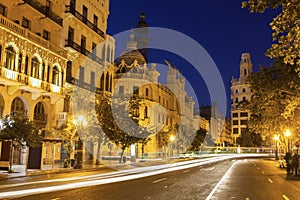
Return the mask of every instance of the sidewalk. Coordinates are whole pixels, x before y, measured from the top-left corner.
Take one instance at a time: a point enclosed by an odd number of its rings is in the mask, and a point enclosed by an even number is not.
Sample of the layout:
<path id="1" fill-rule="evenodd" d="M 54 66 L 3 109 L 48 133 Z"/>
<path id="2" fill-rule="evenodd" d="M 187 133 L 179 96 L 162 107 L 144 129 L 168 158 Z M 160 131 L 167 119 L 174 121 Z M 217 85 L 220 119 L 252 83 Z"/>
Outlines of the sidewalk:
<path id="1" fill-rule="evenodd" d="M 79 169 L 69 168 L 63 168 L 58 165 L 54 166 L 54 171 L 51 166 L 45 167 L 44 170 L 36 169 L 30 169 L 26 170 L 26 166 L 24 165 L 13 165 L 13 173 L 8 173 L 8 171 L 6 170 L 0 170 L 0 181 L 14 178 L 18 178 L 30 176 L 35 176 L 49 174 L 64 173 L 77 172 L 84 171 L 99 170 L 99 172 L 102 168 L 103 170 L 109 168 L 117 170 L 131 169 L 131 168 L 155 165 L 165 164 L 175 162 L 182 161 L 185 159 L 176 160 L 172 160 L 152 159 L 137 159 L 136 162 L 132 162 L 128 161 L 125 163 L 119 163 L 118 161 L 108 160 L 103 160 L 101 164 L 99 165 L 84 165 L 83 168 Z"/>

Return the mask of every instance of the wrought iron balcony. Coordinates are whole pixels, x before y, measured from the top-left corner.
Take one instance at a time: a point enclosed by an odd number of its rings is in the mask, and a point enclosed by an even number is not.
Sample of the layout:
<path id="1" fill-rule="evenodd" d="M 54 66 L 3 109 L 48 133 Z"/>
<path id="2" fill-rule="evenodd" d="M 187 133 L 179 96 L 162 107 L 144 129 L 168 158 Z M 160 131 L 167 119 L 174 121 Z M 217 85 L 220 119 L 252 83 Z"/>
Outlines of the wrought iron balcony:
<path id="1" fill-rule="evenodd" d="M 101 30 L 95 25 L 91 22 L 85 17 L 77 11 L 76 12 L 75 8 L 71 7 L 70 5 L 66 5 L 66 9 L 65 13 L 70 13 L 72 14 L 81 21 L 103 38 L 105 37 L 104 34 L 105 33 Z"/>
<path id="2" fill-rule="evenodd" d="M 61 26 L 63 25 L 63 18 L 58 15 L 52 11 L 51 10 L 50 8 L 45 5 L 42 4 L 36 0 L 24 0 L 24 3 L 26 3 L 43 14 L 47 17 L 54 21 L 56 23 Z"/>
<path id="3" fill-rule="evenodd" d="M 100 64 L 103 64 L 103 60 L 97 56 L 86 49 L 84 48 L 80 45 L 73 41 L 68 39 L 66 39 L 65 42 L 65 47 L 70 47 L 79 52 L 85 55 L 96 62 Z"/>

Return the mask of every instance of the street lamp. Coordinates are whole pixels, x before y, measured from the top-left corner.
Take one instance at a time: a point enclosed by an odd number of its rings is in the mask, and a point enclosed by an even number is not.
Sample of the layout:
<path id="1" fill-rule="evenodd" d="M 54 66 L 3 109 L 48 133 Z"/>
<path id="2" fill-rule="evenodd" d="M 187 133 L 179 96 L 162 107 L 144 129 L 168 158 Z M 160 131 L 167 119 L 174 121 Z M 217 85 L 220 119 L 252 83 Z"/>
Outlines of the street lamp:
<path id="1" fill-rule="evenodd" d="M 170 143 L 169 147 L 170 145 L 169 150 L 169 157 L 171 157 L 171 147 L 172 149 L 171 143 L 175 140 L 175 136 L 174 135 L 170 135 L 169 139 L 170 141 Z M 173 150 L 172 153 L 173 155 Z"/>
<path id="2" fill-rule="evenodd" d="M 289 142 L 289 138 L 291 135 L 291 133 L 289 129 L 287 129 L 284 134 L 287 139 L 287 151 L 291 150 L 290 149 Z"/>
<path id="3" fill-rule="evenodd" d="M 82 168 L 82 164 L 83 150 L 82 142 L 80 138 L 80 134 L 78 134 L 79 138 L 78 140 L 77 159 L 76 167 L 75 165 L 74 168 Z M 81 129 L 78 131 L 82 131 L 82 128 L 87 126 L 88 123 L 85 116 L 80 114 L 81 115 L 79 115 L 74 119 L 74 123 L 77 127 L 77 128 Z"/>
<path id="4" fill-rule="evenodd" d="M 274 135 L 275 147 L 275 159 L 278 160 L 279 159 L 278 156 L 278 147 L 279 135 Z"/>

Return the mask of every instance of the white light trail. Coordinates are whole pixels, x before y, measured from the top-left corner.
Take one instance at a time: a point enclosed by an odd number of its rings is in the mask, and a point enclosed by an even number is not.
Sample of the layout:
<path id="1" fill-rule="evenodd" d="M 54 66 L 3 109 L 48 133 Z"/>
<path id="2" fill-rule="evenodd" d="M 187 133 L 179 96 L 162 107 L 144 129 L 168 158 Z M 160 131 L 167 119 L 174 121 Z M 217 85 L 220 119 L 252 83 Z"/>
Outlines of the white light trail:
<path id="1" fill-rule="evenodd" d="M 68 181 L 81 180 L 84 182 L 79 182 L 60 185 L 54 186 L 44 187 L 14 191 L 4 192 L 0 192 L 0 198 L 14 198 L 19 197 L 36 194 L 66 190 L 79 188 L 100 185 L 130 180 L 147 177 L 151 176 L 165 173 L 199 166 L 229 159 L 243 157 L 246 155 L 238 154 L 234 154 L 232 155 L 225 155 L 217 157 L 209 158 L 198 160 L 187 161 L 169 164 L 160 165 L 144 167 L 127 170 L 116 172 L 112 172 L 110 173 L 85 176 L 59 179 L 51 180 L 40 181 L 25 183 L 16 184 L 8 186 L 1 186 L 0 188 L 20 186 L 32 184 L 36 184 Z M 248 154 L 245 156 L 262 156 L 255 154 Z"/>

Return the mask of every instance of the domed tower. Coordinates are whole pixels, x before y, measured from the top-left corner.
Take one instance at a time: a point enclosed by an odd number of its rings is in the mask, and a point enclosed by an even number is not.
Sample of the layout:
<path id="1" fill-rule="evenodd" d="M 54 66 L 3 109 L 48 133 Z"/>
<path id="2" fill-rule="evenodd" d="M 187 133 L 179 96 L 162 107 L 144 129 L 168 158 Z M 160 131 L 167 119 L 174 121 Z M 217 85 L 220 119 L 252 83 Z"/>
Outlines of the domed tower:
<path id="1" fill-rule="evenodd" d="M 130 35 L 130 39 L 126 44 L 126 48 L 118 58 L 116 62 L 116 67 L 118 68 L 117 73 L 117 74 L 122 73 L 126 73 L 132 69 L 133 68 L 138 66 L 140 67 L 145 65 L 146 63 L 146 61 L 144 57 L 141 52 L 137 49 L 137 43 L 134 39 L 134 36 L 132 32 Z"/>
<path id="2" fill-rule="evenodd" d="M 135 37 L 135 41 L 137 41 L 137 47 L 140 52 L 141 52 L 144 57 L 147 63 L 148 61 L 148 53 L 149 35 L 148 25 L 147 22 L 145 20 L 146 17 L 145 13 L 141 13 L 139 22 L 136 24 Z"/>

